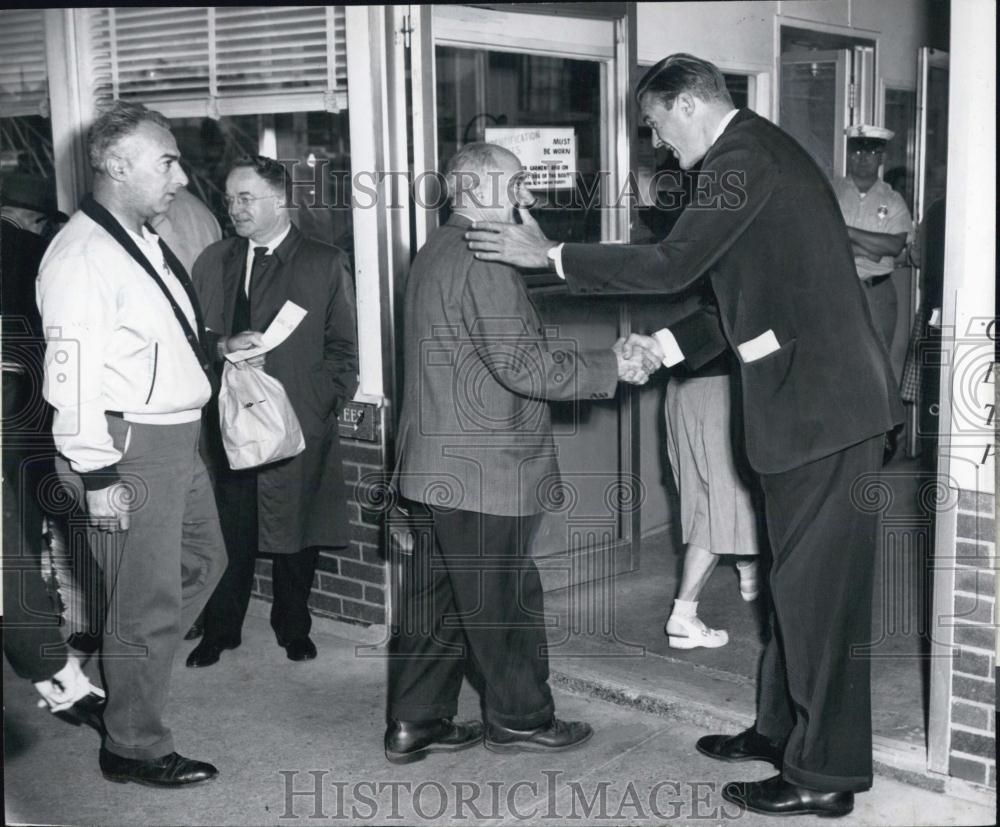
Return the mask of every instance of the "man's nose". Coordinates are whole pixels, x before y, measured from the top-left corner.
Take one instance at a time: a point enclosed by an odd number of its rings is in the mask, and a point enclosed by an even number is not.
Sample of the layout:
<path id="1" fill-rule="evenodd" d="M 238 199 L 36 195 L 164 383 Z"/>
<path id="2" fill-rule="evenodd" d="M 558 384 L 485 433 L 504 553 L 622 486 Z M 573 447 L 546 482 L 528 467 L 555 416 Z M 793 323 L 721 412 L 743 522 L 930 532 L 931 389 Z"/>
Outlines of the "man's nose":
<path id="1" fill-rule="evenodd" d="M 181 187 L 186 186 L 189 181 L 188 177 L 179 163 L 175 165 L 176 171 L 175 178 L 179 180 L 178 186 Z"/>

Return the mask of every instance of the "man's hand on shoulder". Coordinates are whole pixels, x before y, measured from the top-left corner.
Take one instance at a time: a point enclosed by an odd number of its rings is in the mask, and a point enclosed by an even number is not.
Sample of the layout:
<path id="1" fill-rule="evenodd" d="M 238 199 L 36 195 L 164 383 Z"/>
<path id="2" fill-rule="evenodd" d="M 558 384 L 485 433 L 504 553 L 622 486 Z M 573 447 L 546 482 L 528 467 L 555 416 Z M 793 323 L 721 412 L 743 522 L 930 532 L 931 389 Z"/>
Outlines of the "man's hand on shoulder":
<path id="1" fill-rule="evenodd" d="M 546 252 L 557 244 L 547 239 L 538 224 L 526 208 L 518 208 L 523 224 L 510 224 L 499 222 L 477 221 L 465 236 L 469 249 L 475 252 L 476 258 L 487 261 L 497 261 L 527 269 L 547 269 L 551 265 Z"/>
<path id="2" fill-rule="evenodd" d="M 134 500 L 135 495 L 133 489 L 127 484 L 123 482 L 117 482 L 111 485 L 101 489 L 86 491 L 86 504 L 89 522 L 96 528 L 112 532 L 128 530 L 130 525 L 130 508 Z"/>

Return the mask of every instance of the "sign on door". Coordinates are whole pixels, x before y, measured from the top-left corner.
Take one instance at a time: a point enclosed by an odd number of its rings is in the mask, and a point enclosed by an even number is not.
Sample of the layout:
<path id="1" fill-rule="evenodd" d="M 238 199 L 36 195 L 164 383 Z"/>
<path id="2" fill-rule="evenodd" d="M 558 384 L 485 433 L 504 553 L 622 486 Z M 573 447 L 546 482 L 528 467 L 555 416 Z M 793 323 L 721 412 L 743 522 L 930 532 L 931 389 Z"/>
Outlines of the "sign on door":
<path id="1" fill-rule="evenodd" d="M 504 147 L 517 156 L 529 174 L 527 186 L 531 189 L 559 189 L 572 188 L 575 184 L 577 161 L 577 148 L 574 128 L 526 127 L 522 128 L 498 127 L 487 127 L 485 131 L 485 141 Z"/>

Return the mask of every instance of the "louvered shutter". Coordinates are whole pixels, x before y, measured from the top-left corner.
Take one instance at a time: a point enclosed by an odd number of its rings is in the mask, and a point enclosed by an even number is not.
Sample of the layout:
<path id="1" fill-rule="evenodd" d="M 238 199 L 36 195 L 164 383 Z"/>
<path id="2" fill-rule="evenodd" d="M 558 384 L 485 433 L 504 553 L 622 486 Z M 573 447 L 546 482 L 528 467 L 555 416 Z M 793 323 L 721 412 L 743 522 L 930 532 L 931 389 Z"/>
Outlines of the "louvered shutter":
<path id="1" fill-rule="evenodd" d="M 48 101 L 44 9 L 5 10 L 0 13 L 0 115 L 4 118 L 47 114 Z"/>
<path id="2" fill-rule="evenodd" d="M 194 8 L 104 8 L 87 10 L 86 30 L 90 41 L 90 58 L 95 98 L 98 105 L 117 99 L 142 102 L 173 116 L 221 115 L 265 111 L 337 110 L 347 105 L 345 13 L 343 6 L 275 7 L 232 7 Z"/>

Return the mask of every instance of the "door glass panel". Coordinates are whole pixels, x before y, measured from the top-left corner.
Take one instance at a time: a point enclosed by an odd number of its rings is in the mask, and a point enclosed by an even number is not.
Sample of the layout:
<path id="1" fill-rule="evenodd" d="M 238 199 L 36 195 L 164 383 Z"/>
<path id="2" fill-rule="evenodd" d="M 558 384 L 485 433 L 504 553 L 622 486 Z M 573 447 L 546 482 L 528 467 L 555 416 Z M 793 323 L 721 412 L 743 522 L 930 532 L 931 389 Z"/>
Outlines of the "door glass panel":
<path id="1" fill-rule="evenodd" d="M 926 124 L 924 165 L 925 187 L 923 204 L 925 208 L 945 196 L 948 138 L 948 67 L 932 64 L 928 66 L 926 100 Z"/>
<path id="2" fill-rule="evenodd" d="M 783 63 L 781 69 L 780 114 L 781 126 L 794 137 L 810 154 L 831 179 L 835 173 L 834 153 L 839 135 L 843 128 L 843 113 L 838 111 L 838 67 L 836 61 L 819 60 L 811 62 Z"/>
<path id="3" fill-rule="evenodd" d="M 597 187 L 601 165 L 601 97 L 600 66 L 598 62 L 505 52 L 438 46 L 436 50 L 438 170 L 466 143 L 484 140 L 486 127 L 556 127 L 572 129 L 576 141 L 577 176 L 573 187 L 533 189 L 539 205 L 534 214 L 547 236 L 565 241 L 596 242 L 601 240 L 601 217 Z"/>
<path id="4" fill-rule="evenodd" d="M 884 170 L 883 179 L 902 195 L 912 213 L 914 201 L 914 157 L 916 137 L 916 93 L 912 90 L 887 87 L 885 93 L 885 116 L 884 126 L 895 133 L 894 139 L 887 144 L 884 159 Z"/>

